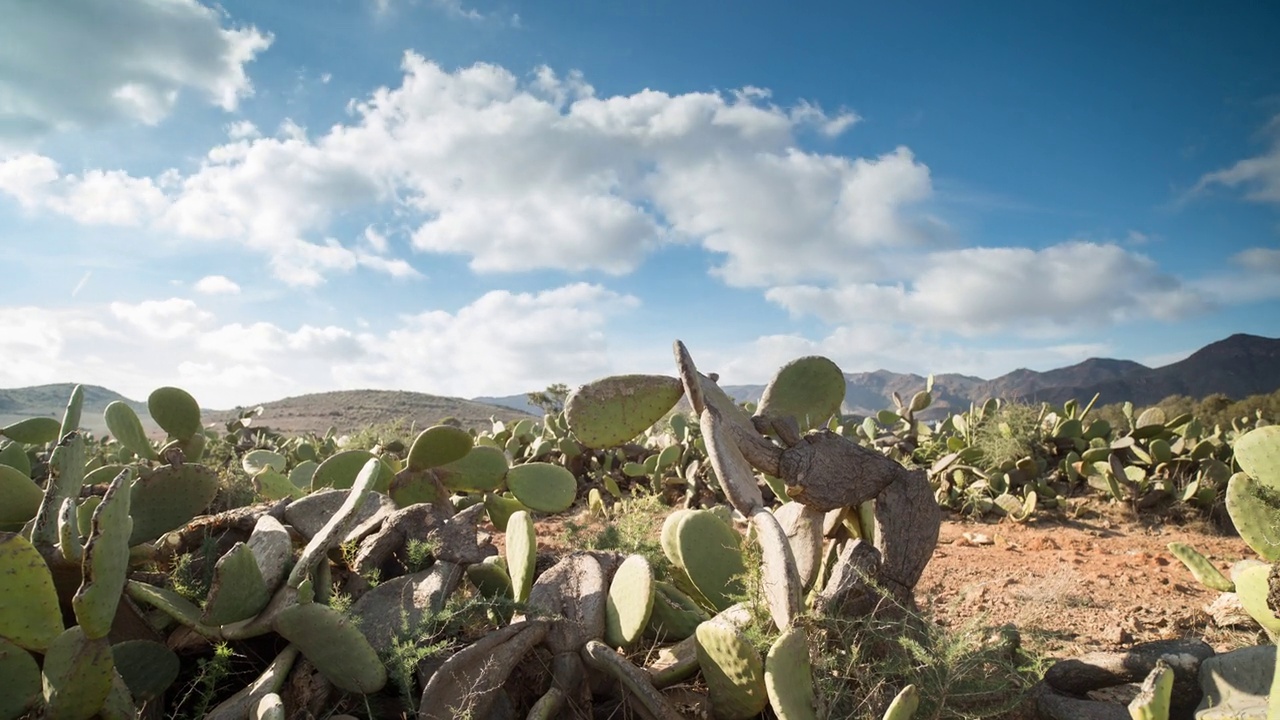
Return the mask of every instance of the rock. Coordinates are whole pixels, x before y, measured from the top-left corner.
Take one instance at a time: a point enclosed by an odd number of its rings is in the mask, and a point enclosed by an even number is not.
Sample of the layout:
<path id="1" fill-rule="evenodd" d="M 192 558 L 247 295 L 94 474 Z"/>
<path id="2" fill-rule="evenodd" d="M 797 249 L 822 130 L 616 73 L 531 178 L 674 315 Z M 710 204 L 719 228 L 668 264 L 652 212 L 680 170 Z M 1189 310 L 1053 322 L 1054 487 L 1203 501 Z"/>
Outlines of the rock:
<path id="1" fill-rule="evenodd" d="M 1206 659 L 1201 665 L 1199 675 L 1203 698 L 1195 712 L 1196 720 L 1263 720 L 1267 714 L 1267 704 L 1276 658 L 1276 645 L 1264 645 L 1237 650 Z"/>
<path id="2" fill-rule="evenodd" d="M 1170 718 L 1189 718 L 1202 696 L 1199 677 L 1201 663 L 1215 654 L 1211 647 L 1199 640 L 1169 640 L 1138 644 L 1126 651 L 1090 653 L 1079 657 L 1060 661 L 1048 669 L 1045 675 L 1045 682 L 1054 689 L 1068 696 L 1082 697 L 1089 692 L 1107 687 L 1142 681 L 1160 659 L 1164 659 L 1174 674 Z"/>

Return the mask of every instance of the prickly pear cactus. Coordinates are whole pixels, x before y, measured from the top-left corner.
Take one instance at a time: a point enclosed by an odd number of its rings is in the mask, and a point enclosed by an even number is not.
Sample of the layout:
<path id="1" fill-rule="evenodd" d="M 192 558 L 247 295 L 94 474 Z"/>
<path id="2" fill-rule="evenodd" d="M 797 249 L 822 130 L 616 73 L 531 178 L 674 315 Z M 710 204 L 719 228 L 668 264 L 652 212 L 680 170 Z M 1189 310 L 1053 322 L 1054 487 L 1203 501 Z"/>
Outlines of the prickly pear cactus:
<path id="1" fill-rule="evenodd" d="M 152 418 L 170 437 L 180 440 L 188 440 L 201 431 L 201 413 L 198 403 L 189 393 L 177 387 L 162 387 L 152 392 L 148 399 L 148 411 Z"/>
<path id="2" fill-rule="evenodd" d="M 823 426 L 829 418 L 838 413 L 845 397 L 846 383 L 843 373 L 837 365 L 829 359 L 821 356 L 811 356 L 793 360 L 782 367 L 765 389 L 756 412 L 756 415 L 795 419 L 801 431 L 805 431 Z"/>
<path id="3" fill-rule="evenodd" d="M 627 375 L 604 378 L 579 387 L 566 399 L 565 412 L 569 427 L 581 443 L 594 448 L 606 448 L 618 446 L 638 436 L 660 419 L 676 404 L 683 392 L 680 381 L 672 377 L 657 375 Z"/>
<path id="4" fill-rule="evenodd" d="M 785 631 L 772 645 L 766 656 L 764 668 L 766 688 L 770 703 L 779 720 L 817 720 L 818 716 L 809 653 L 808 634 L 802 627 L 792 627 Z"/>
<path id="5" fill-rule="evenodd" d="M 27 539 L 15 533 L 0 532 L 0 578 L 4 579 L 3 592 L 0 592 L 0 637 L 8 640 L 23 648 L 43 653 L 51 642 L 63 632 L 63 621 L 51 574 L 42 556 Z"/>
<path id="6" fill-rule="evenodd" d="M 460 428 L 447 425 L 438 425 L 423 430 L 413 442 L 406 464 L 410 470 L 416 472 L 447 464 L 462 459 L 471 451 L 474 441 L 470 434 Z"/>
<path id="7" fill-rule="evenodd" d="M 571 507 L 577 495 L 577 480 L 572 473 L 561 465 L 542 462 L 534 462 L 515 466 L 508 471 L 506 481 L 508 487 L 517 500 L 525 506 L 535 511 L 551 513 L 563 512 Z"/>
<path id="8" fill-rule="evenodd" d="M 606 615 L 605 638 L 610 645 L 620 648 L 629 647 L 638 640 L 648 624 L 654 605 L 654 574 L 648 560 L 639 555 L 630 555 L 618 568 L 610 584 L 606 600 Z"/>
<path id="9" fill-rule="evenodd" d="M 712 622 L 707 622 L 700 625 L 695 634 L 697 657 L 709 694 L 715 717 L 721 720 L 747 720 L 761 713 L 769 701 L 765 685 L 764 668 L 759 654 L 742 633 L 734 628 Z"/>

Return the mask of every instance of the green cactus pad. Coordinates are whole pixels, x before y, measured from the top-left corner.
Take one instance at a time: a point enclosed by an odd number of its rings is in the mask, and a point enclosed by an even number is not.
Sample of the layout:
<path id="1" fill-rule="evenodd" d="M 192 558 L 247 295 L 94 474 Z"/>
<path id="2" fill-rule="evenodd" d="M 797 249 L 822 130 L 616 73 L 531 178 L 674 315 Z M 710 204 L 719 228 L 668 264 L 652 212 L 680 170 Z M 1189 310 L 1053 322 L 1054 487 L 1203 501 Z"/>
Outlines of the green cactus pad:
<path id="1" fill-rule="evenodd" d="M 802 432 L 822 426 L 833 415 L 839 412 L 846 390 L 846 381 L 840 368 L 828 358 L 817 356 L 808 356 L 791 361 L 780 369 L 765 389 L 756 412 L 758 416 L 793 417 L 799 425 Z"/>
<path id="2" fill-rule="evenodd" d="M 664 416 L 674 406 L 684 392 L 679 379 L 661 375 L 623 375 L 603 378 L 577 388 L 568 398 L 565 405 L 565 415 L 570 429 L 581 443 L 594 448 L 608 448 L 620 445 L 638 436 Z"/>
<path id="3" fill-rule="evenodd" d="M 419 471 L 454 462 L 466 456 L 474 446 L 474 441 L 470 433 L 460 428 L 447 425 L 438 425 L 423 430 L 413 442 L 408 458 L 407 465 L 410 470 Z"/>
<path id="4" fill-rule="evenodd" d="M 490 556 L 480 563 L 472 564 L 467 566 L 466 573 L 469 581 L 473 584 L 483 597 L 489 600 L 504 599 L 510 600 L 514 598 L 510 577 L 503 559 L 497 556 Z"/>
<path id="5" fill-rule="evenodd" d="M 0 465 L 7 466 L 17 470 L 30 479 L 32 467 L 30 459 L 22 444 L 14 442 L 10 442 L 0 447 Z"/>
<path id="6" fill-rule="evenodd" d="M 375 693 L 386 684 L 387 676 L 384 664 L 351 619 L 327 606 L 316 603 L 308 603 L 287 608 L 276 617 L 273 627 L 277 633 L 297 646 L 303 655 L 338 688 L 346 691 L 367 694 Z"/>
<path id="7" fill-rule="evenodd" d="M 287 459 L 279 453 L 265 449 L 254 449 L 244 454 L 241 459 L 243 468 L 248 475 L 253 476 L 258 474 L 269 468 L 273 469 L 278 473 L 282 474 L 286 471 Z"/>
<path id="8" fill-rule="evenodd" d="M 766 656 L 764 668 L 766 689 L 770 703 L 779 720 L 817 720 L 813 680 L 809 652 L 807 632 L 800 626 L 787 629 L 771 646 Z"/>
<path id="9" fill-rule="evenodd" d="M 914 684 L 909 684 L 896 696 L 883 716 L 883 720 L 911 720 L 919 706 L 919 692 Z"/>
<path id="10" fill-rule="evenodd" d="M 495 529 L 501 532 L 506 532 L 511 514 L 520 511 L 527 511 L 531 510 L 514 497 L 508 497 L 491 492 L 484 495 L 484 503 L 486 512 Z"/>
<path id="11" fill-rule="evenodd" d="M 1170 703 L 1174 679 L 1174 673 L 1162 658 L 1144 680 L 1137 695 L 1128 705 L 1129 715 L 1136 720 L 1167 720 L 1170 716 Z"/>
<path id="12" fill-rule="evenodd" d="M 156 460 L 158 456 L 155 449 L 149 440 L 138 416 L 132 407 L 123 401 L 113 401 L 104 409 L 104 418 L 109 432 L 121 445 L 140 457 L 149 460 Z"/>
<path id="13" fill-rule="evenodd" d="M 110 630 L 127 578 L 129 559 L 129 541 L 133 526 L 130 510 L 131 494 L 129 489 L 130 471 L 121 472 L 108 488 L 92 517 L 91 531 L 83 551 L 83 582 L 71 601 L 77 620 L 87 639 L 94 640 L 106 637 Z"/>
<path id="14" fill-rule="evenodd" d="M 1184 543 L 1172 542 L 1167 546 L 1171 553 L 1185 565 L 1197 581 L 1209 588 L 1223 592 L 1233 592 L 1235 587 L 1233 582 L 1222 574 L 1209 560 L 1192 547 Z"/>
<path id="15" fill-rule="evenodd" d="M 27 651 L 0 637 L 0 720 L 15 720 L 23 715 L 41 694 L 41 683 L 40 670 L 34 658 Z"/>
<path id="16" fill-rule="evenodd" d="M 537 462 L 514 466 L 507 474 L 506 481 L 508 487 L 518 500 L 532 510 L 550 513 L 563 512 L 571 507 L 576 497 L 577 481 L 573 474 L 563 466 L 549 463 Z"/>
<path id="17" fill-rule="evenodd" d="M 448 492 L 444 490 L 433 470 L 423 470 L 417 471 L 407 468 L 397 473 L 388 490 L 388 494 L 398 508 L 404 508 L 414 504 L 425 503 L 439 504 L 448 500 Z"/>
<path id="18" fill-rule="evenodd" d="M 366 450 L 347 450 L 332 455 L 317 467 L 311 479 L 311 488 L 313 492 L 324 488 L 345 489 L 350 488 L 366 463 L 378 457 Z M 375 481 L 373 489 L 378 492 L 387 492 L 395 475 L 390 466 L 380 460 L 379 475 Z"/>
<path id="19" fill-rule="evenodd" d="M 505 553 L 515 601 L 520 604 L 527 600 L 532 586 L 535 569 L 537 545 L 535 529 L 532 519 L 526 511 L 517 511 L 510 516 L 507 523 Z"/>
<path id="20" fill-rule="evenodd" d="M 98 717 L 102 720 L 137 720 L 139 713 L 128 686 L 118 672 L 113 670 L 111 688 L 105 701 L 99 710 Z"/>
<path id="21" fill-rule="evenodd" d="M 304 460 L 297 465 L 289 472 L 288 477 L 291 484 L 300 489 L 306 490 L 310 488 L 315 471 L 318 469 L 319 462 L 315 460 Z"/>
<path id="22" fill-rule="evenodd" d="M 22 524 L 34 517 L 39 510 L 43 497 L 43 490 L 24 473 L 8 465 L 0 465 L 0 525 Z"/>
<path id="23" fill-rule="evenodd" d="M 697 658 L 706 684 L 714 715 L 719 720 L 749 720 L 763 711 L 768 702 L 763 665 L 759 654 L 746 637 L 736 629 L 712 622 L 705 622 L 700 625 L 695 633 Z"/>
<path id="24" fill-rule="evenodd" d="M 111 690 L 114 671 L 111 649 L 105 638 L 90 641 L 78 625 L 61 632 L 49 646 L 44 658 L 42 675 L 43 693 L 46 706 L 44 717 L 54 720 L 88 720 L 101 709 Z"/>
<path id="25" fill-rule="evenodd" d="M 161 611 L 171 618 L 188 627 L 202 627 L 199 622 L 200 610 L 195 604 L 181 595 L 171 590 L 131 580 L 126 584 L 126 592 L 133 600 L 144 603 Z"/>
<path id="26" fill-rule="evenodd" d="M 170 387 L 161 387 L 152 392 L 147 401 L 149 413 L 154 421 L 171 437 L 183 440 L 191 438 L 201 431 L 201 413 L 198 403 L 190 394 L 180 388 Z"/>
<path id="27" fill-rule="evenodd" d="M 1280 493 L 1280 426 L 1272 425 L 1252 430 L 1239 437 L 1233 445 L 1234 456 L 1241 469 L 1260 483 Z"/>
<path id="28" fill-rule="evenodd" d="M 611 580 L 606 598 L 606 619 L 605 640 L 615 648 L 629 647 L 639 638 L 648 624 L 654 603 L 654 577 L 652 568 L 647 559 L 639 555 L 630 555 L 621 563 Z"/>
<path id="29" fill-rule="evenodd" d="M 446 489 L 455 492 L 488 492 L 500 487 L 508 471 L 509 465 L 506 455 L 502 451 L 495 448 L 477 446 L 461 459 L 435 468 L 432 470 L 440 479 Z"/>
<path id="30" fill-rule="evenodd" d="M 1271 610 L 1268 604 L 1269 582 L 1270 567 L 1264 564 L 1247 566 L 1233 574 L 1235 580 L 1236 592 L 1242 606 L 1273 638 L 1280 637 L 1280 619 Z"/>
<path id="31" fill-rule="evenodd" d="M 762 563 L 761 590 L 775 624 L 779 629 L 786 630 L 802 609 L 801 589 L 802 585 L 797 566 L 787 537 L 777 518 L 767 510 L 760 509 L 751 515 L 752 527 L 759 542 Z"/>
<path id="32" fill-rule="evenodd" d="M 663 524 L 660 534 L 660 544 L 667 559 L 671 562 L 671 566 L 668 570 L 668 577 L 680 590 L 692 598 L 700 605 L 706 607 L 711 607 L 711 603 L 707 601 L 691 580 L 680 558 L 679 525 L 690 515 L 696 511 L 685 509 L 680 509 L 669 514 Z"/>
<path id="33" fill-rule="evenodd" d="M 709 510 L 697 510 L 684 517 L 676 526 L 679 559 L 690 580 L 701 595 L 718 611 L 728 608 L 744 592 L 742 577 L 745 573 L 740 534 Z"/>
<path id="34" fill-rule="evenodd" d="M 267 586 L 250 546 L 244 543 L 237 543 L 220 558 L 215 565 L 213 578 L 200 621 L 204 624 L 213 626 L 229 624 L 254 617 L 264 608 L 270 599 L 271 591 Z"/>
<path id="35" fill-rule="evenodd" d="M 341 544 L 356 525 L 361 523 L 361 509 L 373 506 L 377 497 L 383 497 L 371 490 L 380 477 L 380 469 L 386 466 L 378 459 L 370 459 L 360 471 L 349 491 L 345 492 L 343 502 L 319 530 L 310 538 L 289 575 L 287 583 L 290 588 L 297 589 L 306 581 L 328 550 Z"/>
<path id="36" fill-rule="evenodd" d="M 136 701 L 143 702 L 159 697 L 169 688 L 178 677 L 180 665 L 177 655 L 163 644 L 147 640 L 129 640 L 111 647 L 115 667 Z"/>
<path id="37" fill-rule="evenodd" d="M 269 465 L 265 468 L 252 476 L 252 484 L 257 495 L 267 500 L 276 501 L 286 498 L 298 498 L 305 495 L 306 491 L 295 485 L 285 476 Z"/>
<path id="38" fill-rule="evenodd" d="M 63 632 L 62 617 L 51 574 L 44 560 L 28 540 L 19 534 L 0 532 L 0 578 L 4 578 L 4 591 L 0 593 L 0 637 L 8 639 L 21 647 L 42 653 L 56 637 Z"/>
<path id="39" fill-rule="evenodd" d="M 134 523 L 129 545 L 133 545 L 154 540 L 163 534 L 180 527 L 205 510 L 217 495 L 219 484 L 217 474 L 207 467 L 188 463 L 179 467 L 163 466 L 156 469 L 146 478 L 141 478 L 133 483 L 130 502 Z"/>
<path id="40" fill-rule="evenodd" d="M 648 633 L 660 641 L 678 641 L 690 637 L 700 623 L 710 618 L 692 598 L 679 590 L 674 584 L 663 581 L 656 581 L 654 585 L 654 594 L 652 608 L 647 628 Z"/>
<path id="41" fill-rule="evenodd" d="M 1280 492 L 1271 486 L 1260 483 L 1245 473 L 1235 473 L 1228 481 L 1225 502 L 1230 517 L 1238 532 L 1254 551 L 1269 562 L 1280 562 Z"/>
<path id="42" fill-rule="evenodd" d="M 16 442 L 31 445 L 43 445 L 57 440 L 60 436 L 61 423 L 57 419 L 46 417 L 31 417 L 12 423 L 0 429 L 0 435 L 10 438 Z"/>
<path id="43" fill-rule="evenodd" d="M 119 473 L 127 468 L 133 471 L 133 466 L 118 464 L 108 464 L 96 468 L 86 473 L 84 477 L 83 484 L 87 486 L 105 485 L 110 483 Z"/>

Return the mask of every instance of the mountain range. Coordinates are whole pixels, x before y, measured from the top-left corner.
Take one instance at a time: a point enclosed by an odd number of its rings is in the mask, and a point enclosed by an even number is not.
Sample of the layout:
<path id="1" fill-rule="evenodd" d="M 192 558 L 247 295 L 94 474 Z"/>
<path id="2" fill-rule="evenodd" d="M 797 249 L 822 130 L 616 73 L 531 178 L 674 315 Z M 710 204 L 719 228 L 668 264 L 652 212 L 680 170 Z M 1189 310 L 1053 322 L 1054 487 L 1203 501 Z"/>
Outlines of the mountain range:
<path id="1" fill-rule="evenodd" d="M 1085 403 L 1097 393 L 1100 405 L 1131 400 L 1136 406 L 1151 405 L 1173 394 L 1201 398 L 1218 392 L 1234 399 L 1280 390 L 1280 339 L 1238 334 L 1201 348 L 1183 360 L 1154 369 L 1129 360 L 1092 358 L 1071 366 L 1043 372 L 1019 369 L 990 380 L 958 374 L 937 374 L 934 381 L 932 415 L 967 407 L 991 397 L 1058 404 L 1074 397 Z M 490 416 L 504 421 L 543 413 L 523 395 L 461 399 L 404 391 L 351 390 L 311 394 L 265 403 L 261 423 L 285 432 L 322 432 L 332 425 L 343 433 L 376 423 L 408 420 L 423 428 L 445 417 L 455 417 L 467 427 L 487 428 Z M 864 415 L 892 406 L 893 392 L 906 400 L 926 386 L 925 376 L 879 370 L 872 372 L 846 373 L 845 413 Z M 35 415 L 60 417 L 73 385 L 68 383 L 0 390 L 0 426 Z M 147 414 L 145 402 L 134 401 L 103 387 L 85 386 L 84 427 L 100 433 L 105 431 L 101 411 L 113 400 L 124 400 L 133 406 L 150 432 L 158 430 Z M 727 385 L 724 390 L 740 401 L 759 401 L 765 385 Z M 205 411 L 205 422 L 221 422 L 233 416 L 235 411 Z"/>

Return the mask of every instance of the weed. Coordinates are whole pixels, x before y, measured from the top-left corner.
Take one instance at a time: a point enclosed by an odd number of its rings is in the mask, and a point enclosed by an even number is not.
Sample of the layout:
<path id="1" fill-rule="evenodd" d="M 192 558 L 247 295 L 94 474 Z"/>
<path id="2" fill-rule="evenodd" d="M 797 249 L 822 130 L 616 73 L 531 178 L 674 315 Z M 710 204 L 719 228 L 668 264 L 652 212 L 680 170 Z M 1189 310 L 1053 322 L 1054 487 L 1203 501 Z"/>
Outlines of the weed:
<path id="1" fill-rule="evenodd" d="M 205 717 L 222 684 L 231 673 L 231 664 L 235 654 L 230 646 L 224 643 L 220 643 L 214 646 L 214 653 L 212 657 L 199 660 L 195 677 L 189 682 L 184 693 L 176 704 L 179 708 L 186 704 L 188 699 L 195 695 L 194 705 L 191 712 L 179 716 L 176 712 L 171 718 L 183 717 L 198 718 Z"/>
<path id="2" fill-rule="evenodd" d="M 974 433 L 973 445 L 983 451 L 984 463 L 991 468 L 998 468 L 1007 463 L 1015 462 L 1025 457 L 1032 456 L 1041 439 L 1039 407 L 1017 402 L 1003 403 L 997 412 L 980 423 Z"/>

